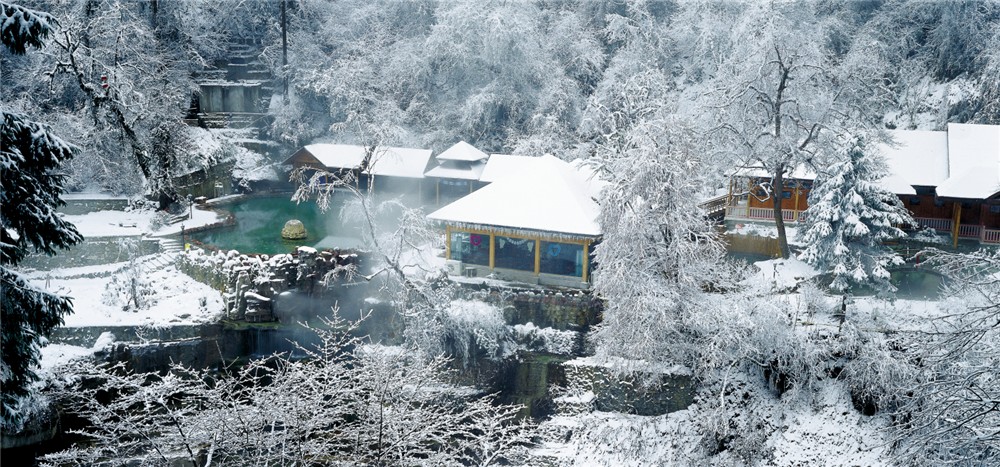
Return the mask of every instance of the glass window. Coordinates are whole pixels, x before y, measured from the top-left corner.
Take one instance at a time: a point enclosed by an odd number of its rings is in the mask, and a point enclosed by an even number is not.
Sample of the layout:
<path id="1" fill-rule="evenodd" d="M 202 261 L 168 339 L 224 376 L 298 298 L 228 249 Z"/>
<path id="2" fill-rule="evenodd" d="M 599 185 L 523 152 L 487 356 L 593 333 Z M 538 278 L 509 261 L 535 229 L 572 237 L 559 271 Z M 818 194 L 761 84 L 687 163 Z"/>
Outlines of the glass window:
<path id="1" fill-rule="evenodd" d="M 1000 205 L 990 205 L 990 213 L 995 214 L 1000 214 Z"/>
<path id="2" fill-rule="evenodd" d="M 912 205 L 920 205 L 921 199 L 921 198 L 917 196 L 913 196 L 909 198 L 909 204 Z"/>
<path id="3" fill-rule="evenodd" d="M 463 263 L 489 266 L 489 251 L 490 235 L 478 234 L 472 234 L 465 232 L 459 232 L 453 231 L 451 234 L 451 244 L 450 251 L 451 259 L 462 261 Z"/>
<path id="4" fill-rule="evenodd" d="M 782 198 L 785 199 L 790 199 L 792 194 L 790 191 L 783 191 L 782 194 Z"/>
<path id="5" fill-rule="evenodd" d="M 582 277 L 583 263 L 583 246 L 578 244 L 574 244 L 555 242 L 547 242 L 543 241 L 541 244 L 541 257 L 540 272 L 545 273 L 571 276 Z"/>
<path id="6" fill-rule="evenodd" d="M 503 268 L 534 272 L 535 241 L 527 239 L 501 236 L 497 236 L 495 241 L 494 266 L 498 268 Z"/>

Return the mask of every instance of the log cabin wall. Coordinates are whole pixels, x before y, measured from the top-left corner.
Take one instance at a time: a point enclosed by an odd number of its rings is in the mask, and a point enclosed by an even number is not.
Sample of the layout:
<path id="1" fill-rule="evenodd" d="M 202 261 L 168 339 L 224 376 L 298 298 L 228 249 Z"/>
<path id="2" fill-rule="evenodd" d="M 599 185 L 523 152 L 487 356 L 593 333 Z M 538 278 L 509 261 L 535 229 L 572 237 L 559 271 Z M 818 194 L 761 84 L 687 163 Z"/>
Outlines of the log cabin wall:
<path id="1" fill-rule="evenodd" d="M 809 192 L 812 185 L 812 181 L 791 179 L 784 182 L 784 189 L 777 196 L 782 196 L 781 209 L 804 211 L 809 206 L 807 201 Z M 773 203 L 761 187 L 760 189 L 758 184 L 766 182 L 766 180 L 758 179 L 751 182 L 750 186 L 754 186 L 753 195 L 749 196 L 748 206 L 755 208 L 769 208 L 773 207 Z M 796 188 L 798 189 L 797 202 L 796 201 Z"/>
<path id="2" fill-rule="evenodd" d="M 917 195 L 900 195 L 900 198 L 903 202 L 904 207 L 910 211 L 913 217 L 922 218 L 951 219 L 953 214 L 953 203 L 936 197 L 932 187 L 916 187 Z"/>
<path id="3" fill-rule="evenodd" d="M 991 230 L 1000 229 L 1000 202 L 996 201 L 990 200 L 980 206 L 980 221 L 986 228 Z"/>

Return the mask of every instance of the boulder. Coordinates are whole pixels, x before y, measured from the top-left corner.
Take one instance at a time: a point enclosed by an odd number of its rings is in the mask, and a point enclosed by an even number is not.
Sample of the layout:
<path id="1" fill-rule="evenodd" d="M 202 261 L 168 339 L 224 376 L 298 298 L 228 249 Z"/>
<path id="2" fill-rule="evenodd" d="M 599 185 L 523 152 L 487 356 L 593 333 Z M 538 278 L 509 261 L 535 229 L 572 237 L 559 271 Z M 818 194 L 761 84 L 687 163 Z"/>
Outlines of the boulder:
<path id="1" fill-rule="evenodd" d="M 290 240 L 299 240 L 307 238 L 307 231 L 302 222 L 294 219 L 286 222 L 281 231 L 282 238 Z"/>

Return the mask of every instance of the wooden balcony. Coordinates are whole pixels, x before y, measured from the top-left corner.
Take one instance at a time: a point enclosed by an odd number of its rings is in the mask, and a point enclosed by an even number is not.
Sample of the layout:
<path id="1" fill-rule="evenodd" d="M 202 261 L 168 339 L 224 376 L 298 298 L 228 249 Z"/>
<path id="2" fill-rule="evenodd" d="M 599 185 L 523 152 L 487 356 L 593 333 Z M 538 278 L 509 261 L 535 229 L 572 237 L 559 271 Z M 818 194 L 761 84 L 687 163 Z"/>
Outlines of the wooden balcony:
<path id="1" fill-rule="evenodd" d="M 744 205 L 738 205 L 734 206 L 726 206 L 725 220 L 742 220 L 764 222 L 774 222 L 774 213 L 772 208 L 749 207 Z M 796 223 L 805 220 L 806 212 L 797 210 L 782 209 L 782 218 L 785 222 L 792 223 Z"/>
<path id="2" fill-rule="evenodd" d="M 744 205 L 725 206 L 725 219 L 735 221 L 774 222 L 773 208 L 748 207 Z M 1000 244 L 1000 230 L 989 229 L 980 225 L 959 225 L 958 238 L 975 239 L 984 244 Z M 949 219 L 929 218 L 914 218 L 920 227 L 928 227 L 945 234 L 951 234 L 953 230 L 953 221 Z M 806 220 L 807 211 L 799 211 L 787 209 L 782 209 L 782 215 L 784 222 L 793 224 Z"/>

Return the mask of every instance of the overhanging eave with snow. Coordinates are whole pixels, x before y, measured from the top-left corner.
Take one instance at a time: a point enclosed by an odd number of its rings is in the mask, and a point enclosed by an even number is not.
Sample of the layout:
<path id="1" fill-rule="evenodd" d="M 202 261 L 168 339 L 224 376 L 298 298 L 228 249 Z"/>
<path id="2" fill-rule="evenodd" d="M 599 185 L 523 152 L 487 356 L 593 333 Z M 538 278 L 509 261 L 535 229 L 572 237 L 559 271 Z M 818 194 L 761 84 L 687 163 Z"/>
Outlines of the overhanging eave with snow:
<path id="1" fill-rule="evenodd" d="M 529 158 L 535 170 L 500 179 L 430 214 L 428 218 L 446 225 L 446 257 L 465 273 L 481 269 L 486 273 L 524 282 L 577 287 L 586 287 L 589 282 L 590 256 L 593 244 L 600 239 L 601 230 L 597 220 L 599 210 L 593 185 L 577 167 L 549 155 L 539 158 Z"/>

